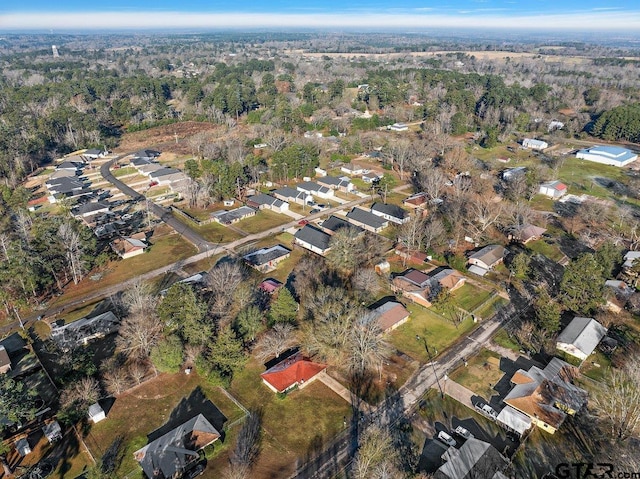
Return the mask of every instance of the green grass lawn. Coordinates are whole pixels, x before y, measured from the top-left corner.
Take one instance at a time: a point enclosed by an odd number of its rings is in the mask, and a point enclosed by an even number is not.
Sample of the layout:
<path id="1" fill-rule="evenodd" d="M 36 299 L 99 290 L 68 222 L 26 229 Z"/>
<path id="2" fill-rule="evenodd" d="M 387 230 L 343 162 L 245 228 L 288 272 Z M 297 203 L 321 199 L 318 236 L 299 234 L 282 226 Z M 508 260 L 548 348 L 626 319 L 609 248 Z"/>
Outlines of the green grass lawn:
<path id="1" fill-rule="evenodd" d="M 152 240 L 153 244 L 149 250 L 143 254 L 124 260 L 110 262 L 106 267 L 103 277 L 97 281 L 91 280 L 88 274 L 78 285 L 71 285 L 66 288 L 63 296 L 59 297 L 51 305 L 61 305 L 71 300 L 84 295 L 96 289 L 114 285 L 166 265 L 189 257 L 197 253 L 196 248 L 190 243 L 177 234 L 166 234 L 159 236 L 154 236 Z"/>
<path id="2" fill-rule="evenodd" d="M 136 168 L 132 167 L 121 167 L 123 168 L 116 169 L 112 171 L 113 176 L 117 178 L 122 177 L 128 175 L 135 174 L 138 172 Z"/>
<path id="3" fill-rule="evenodd" d="M 487 319 L 491 317 L 504 305 L 509 301 L 501 297 L 496 295 L 476 310 L 475 313 L 476 317 L 483 319 Z"/>
<path id="4" fill-rule="evenodd" d="M 554 261 L 560 261 L 564 256 L 560 249 L 554 244 L 547 243 L 543 238 L 539 240 L 533 241 L 527 243 L 526 247 L 533 252 L 541 254 Z"/>
<path id="5" fill-rule="evenodd" d="M 471 312 L 488 300 L 491 296 L 491 292 L 477 287 L 469 283 L 466 283 L 458 289 L 454 291 L 452 295 L 458 306 L 467 311 Z"/>
<path id="6" fill-rule="evenodd" d="M 290 222 L 294 219 L 286 215 L 277 213 L 270 210 L 259 210 L 256 215 L 238 222 L 234 226 L 241 230 L 251 234 L 261 232 Z"/>
<path id="7" fill-rule="evenodd" d="M 582 374 L 596 381 L 603 381 L 608 374 L 611 364 L 610 358 L 597 349 L 594 354 L 588 357 L 583 363 L 580 369 L 581 369 Z"/>
<path id="8" fill-rule="evenodd" d="M 431 354 L 435 355 L 436 350 L 441 351 L 471 329 L 474 324 L 470 316 L 456 328 L 451 322 L 418 305 L 411 304 L 406 307 L 411 313 L 410 319 L 388 335 L 388 339 L 394 347 L 420 362 L 425 363 L 429 362 L 429 358 L 426 352 L 423 342 L 416 340 L 416 335 L 426 338 Z"/>
<path id="9" fill-rule="evenodd" d="M 546 211 L 555 211 L 553 206 L 554 200 L 546 196 L 542 195 L 535 195 L 531 201 L 529 202 L 529 206 L 535 210 Z"/>
<path id="10" fill-rule="evenodd" d="M 493 387 L 497 384 L 504 374 L 500 369 L 500 355 L 493 351 L 487 349 L 483 349 L 475 356 L 468 359 L 467 366 L 461 366 L 449 374 L 450 378 L 479 395 L 488 400 L 495 394 Z"/>
<path id="11" fill-rule="evenodd" d="M 500 329 L 496 335 L 492 338 L 493 342 L 500 346 L 511 350 L 519 354 L 522 348 L 518 342 L 507 333 L 504 329 Z"/>
<path id="12" fill-rule="evenodd" d="M 235 231 L 217 222 L 213 222 L 199 227 L 195 227 L 196 231 L 208 241 L 216 243 L 225 243 L 233 241 L 240 238 L 242 236 Z M 179 215 L 173 215 L 180 219 Z"/>
<path id="13" fill-rule="evenodd" d="M 115 472 L 118 477 L 123 477 L 128 473 L 141 470 L 133 457 L 133 452 L 147 444 L 147 435 L 164 424 L 169 418 L 173 410 L 183 398 L 187 397 L 199 386 L 203 392 L 227 418 L 227 425 L 245 415 L 236 405 L 215 386 L 211 385 L 194 373 L 188 376 L 180 373 L 168 375 L 162 375 L 116 398 L 106 420 L 92 426 L 86 438 L 86 443 L 95 457 L 99 458 L 118 436 L 123 436 L 124 453 L 122 462 Z M 222 447 L 222 443 L 218 442 L 213 444 L 213 449 Z"/>
<path id="14" fill-rule="evenodd" d="M 566 159 L 562 167 L 559 172 L 559 177 L 569 188 L 569 193 L 578 194 L 587 194 L 599 197 L 615 197 L 615 194 L 610 190 L 594 183 L 593 178 L 598 177 L 607 178 L 625 183 L 625 170 L 621 168 L 591 162 L 571 157 Z"/>
<path id="15" fill-rule="evenodd" d="M 237 398 L 248 408 L 262 408 L 264 415 L 263 421 L 265 450 L 271 448 L 279 452 L 278 457 L 267 457 L 264 450 L 259 460 L 257 467 L 264 461 L 276 462 L 279 469 L 288 468 L 295 458 L 304 456 L 311 452 L 315 444 L 325 444 L 343 428 L 343 417 L 351 417 L 351 406 L 323 384 L 318 381 L 311 383 L 303 389 L 290 392 L 287 396 L 281 399 L 261 382 L 260 374 L 265 370 L 259 362 L 252 360 L 233 380 L 230 391 Z M 276 477 L 285 477 L 285 473 Z"/>

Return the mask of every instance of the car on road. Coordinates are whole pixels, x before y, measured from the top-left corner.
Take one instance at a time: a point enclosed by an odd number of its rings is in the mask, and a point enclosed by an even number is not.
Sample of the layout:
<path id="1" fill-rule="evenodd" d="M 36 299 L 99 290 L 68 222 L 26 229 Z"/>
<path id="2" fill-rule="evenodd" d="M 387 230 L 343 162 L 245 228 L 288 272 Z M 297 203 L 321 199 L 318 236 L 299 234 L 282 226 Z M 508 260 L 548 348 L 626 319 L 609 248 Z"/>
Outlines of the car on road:
<path id="1" fill-rule="evenodd" d="M 298 223 L 299 226 L 303 226 L 308 224 L 309 222 L 308 220 L 304 219 L 302 221 L 301 219 Z"/>
<path id="2" fill-rule="evenodd" d="M 444 431 L 440 431 L 437 436 L 438 439 L 449 446 L 454 447 L 455 447 L 457 443 L 456 442 L 451 435 Z"/>
<path id="3" fill-rule="evenodd" d="M 453 432 L 464 439 L 468 439 L 475 436 L 468 430 L 465 428 L 461 426 L 457 426 Z"/>
<path id="4" fill-rule="evenodd" d="M 310 211 L 310 214 L 313 214 L 320 213 L 322 210 L 318 208 L 315 208 Z"/>

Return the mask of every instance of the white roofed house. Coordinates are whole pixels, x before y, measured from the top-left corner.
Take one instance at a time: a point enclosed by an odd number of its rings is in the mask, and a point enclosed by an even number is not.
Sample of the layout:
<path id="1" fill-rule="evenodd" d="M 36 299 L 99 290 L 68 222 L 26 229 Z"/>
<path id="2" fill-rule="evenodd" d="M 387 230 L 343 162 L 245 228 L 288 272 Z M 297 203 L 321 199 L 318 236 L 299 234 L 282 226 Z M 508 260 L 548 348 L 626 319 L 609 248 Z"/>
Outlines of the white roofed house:
<path id="1" fill-rule="evenodd" d="M 388 126 L 387 125 L 387 129 L 391 131 L 401 132 L 408 131 L 408 126 L 404 123 L 398 122 Z"/>
<path id="2" fill-rule="evenodd" d="M 351 176 L 355 176 L 364 174 L 366 172 L 364 168 L 360 166 L 353 163 L 349 163 L 341 166 L 341 171 Z"/>
<path id="3" fill-rule="evenodd" d="M 169 185 L 187 179 L 186 174 L 181 171 L 177 169 L 171 168 L 163 168 L 158 170 L 154 171 L 149 174 L 149 178 L 153 181 L 157 181 L 159 185 Z"/>
<path id="4" fill-rule="evenodd" d="M 213 213 L 210 215 L 213 220 L 221 224 L 225 225 L 229 225 L 250 217 L 255 216 L 256 210 L 253 208 L 247 206 L 243 206 L 232 210 L 224 210 Z"/>
<path id="5" fill-rule="evenodd" d="M 557 349 L 583 361 L 595 350 L 597 346 L 607 333 L 607 329 L 593 318 L 575 317 L 569 324 L 560 334 L 557 339 L 556 344 Z"/>
<path id="6" fill-rule="evenodd" d="M 525 138 L 522 143 L 522 146 L 529 149 L 538 150 L 542 150 L 548 148 L 548 143 L 544 141 L 535 139 Z"/>
<path id="7" fill-rule="evenodd" d="M 146 235 L 143 233 L 138 233 L 129 237 L 119 238 L 111 242 L 111 247 L 115 253 L 123 259 L 127 259 L 144 253 L 149 244 L 146 240 Z"/>

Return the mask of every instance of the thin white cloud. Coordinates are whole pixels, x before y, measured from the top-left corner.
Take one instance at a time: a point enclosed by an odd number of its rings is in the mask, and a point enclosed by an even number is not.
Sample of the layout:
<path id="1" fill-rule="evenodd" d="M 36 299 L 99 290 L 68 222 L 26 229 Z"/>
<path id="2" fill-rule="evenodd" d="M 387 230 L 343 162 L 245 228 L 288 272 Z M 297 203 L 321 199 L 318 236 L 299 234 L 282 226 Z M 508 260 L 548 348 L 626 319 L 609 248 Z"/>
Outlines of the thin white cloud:
<path id="1" fill-rule="evenodd" d="M 242 12 L 234 13 L 225 12 L 217 13 L 203 12 L 199 13 L 144 11 L 115 12 L 35 13 L 14 13 L 0 14 L 0 30 L 31 30 L 52 29 L 56 30 L 121 29 L 186 29 L 271 28 L 378 28 L 395 29 L 418 28 L 464 28 L 511 29 L 515 26 L 520 29 L 536 29 L 540 30 L 565 29 L 588 31 L 617 30 L 627 33 L 640 30 L 640 11 L 590 12 L 530 15 L 481 14 L 476 11 L 471 14 L 389 13 L 299 13 L 295 14 Z"/>

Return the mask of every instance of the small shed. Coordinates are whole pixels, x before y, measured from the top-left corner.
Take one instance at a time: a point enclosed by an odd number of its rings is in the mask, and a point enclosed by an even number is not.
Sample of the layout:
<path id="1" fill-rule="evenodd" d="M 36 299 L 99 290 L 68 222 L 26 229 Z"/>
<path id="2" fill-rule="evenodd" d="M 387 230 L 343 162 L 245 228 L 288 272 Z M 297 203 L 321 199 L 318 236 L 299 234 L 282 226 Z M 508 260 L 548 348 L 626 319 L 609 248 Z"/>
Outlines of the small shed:
<path id="1" fill-rule="evenodd" d="M 21 457 L 24 457 L 32 452 L 31 448 L 28 442 L 27 438 L 21 438 L 15 442 L 15 446 L 18 453 Z"/>
<path id="2" fill-rule="evenodd" d="M 88 415 L 90 420 L 91 419 L 93 423 L 97 423 L 107 418 L 104 409 L 98 404 L 100 403 L 95 403 L 89 407 Z"/>

